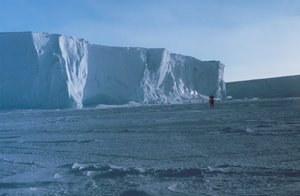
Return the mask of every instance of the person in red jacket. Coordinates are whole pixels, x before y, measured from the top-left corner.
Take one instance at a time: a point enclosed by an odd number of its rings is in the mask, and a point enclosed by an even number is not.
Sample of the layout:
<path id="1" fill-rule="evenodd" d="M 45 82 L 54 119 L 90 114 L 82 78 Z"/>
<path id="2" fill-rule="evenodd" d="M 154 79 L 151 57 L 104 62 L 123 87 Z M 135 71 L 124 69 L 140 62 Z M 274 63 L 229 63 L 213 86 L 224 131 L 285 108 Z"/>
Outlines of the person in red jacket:
<path id="1" fill-rule="evenodd" d="M 211 110 L 212 109 L 214 109 L 214 97 L 212 94 L 210 97 L 209 95 L 209 101 Z"/>

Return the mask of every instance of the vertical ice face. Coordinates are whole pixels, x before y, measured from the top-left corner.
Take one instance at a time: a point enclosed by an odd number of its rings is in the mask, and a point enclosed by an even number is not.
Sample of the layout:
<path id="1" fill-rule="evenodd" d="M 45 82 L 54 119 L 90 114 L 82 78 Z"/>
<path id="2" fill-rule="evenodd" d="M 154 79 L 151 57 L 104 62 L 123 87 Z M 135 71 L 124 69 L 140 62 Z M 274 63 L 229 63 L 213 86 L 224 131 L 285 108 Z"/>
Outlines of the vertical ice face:
<path id="1" fill-rule="evenodd" d="M 48 107 L 75 107 L 79 108 L 82 107 L 83 89 L 84 89 L 87 73 L 87 57 L 88 59 L 87 44 L 85 41 L 76 39 L 71 37 L 67 37 L 58 35 L 54 35 L 43 33 L 32 33 L 33 40 L 38 58 L 38 65 L 39 71 L 37 75 L 38 79 L 36 88 L 41 96 L 47 103 L 43 103 Z"/>
<path id="2" fill-rule="evenodd" d="M 218 61 L 219 67 L 218 77 L 217 84 L 218 88 L 216 92 L 216 97 L 221 98 L 225 98 L 226 96 L 226 84 L 224 80 L 224 69 L 225 65 L 223 63 L 219 62 Z"/>
<path id="3" fill-rule="evenodd" d="M 173 54 L 164 49 L 148 49 L 147 56 L 147 61 L 146 68 L 144 72 L 144 77 L 142 81 L 142 87 L 144 91 L 144 103 L 170 103 L 184 100 L 199 99 L 205 99 L 207 96 L 212 95 L 221 99 L 225 97 L 225 83 L 223 79 L 224 65 L 218 61 L 203 62 L 192 57 L 185 56 L 178 54 Z"/>
<path id="4" fill-rule="evenodd" d="M 1 33 L 0 36 L 0 99 L 0 108 L 22 108 L 25 104 L 27 108 L 32 106 L 32 98 L 35 101 L 39 100 L 34 96 L 34 90 L 33 90 L 36 77 L 38 70 L 38 66 L 37 55 L 35 49 L 32 38 L 31 33 Z"/>
<path id="5" fill-rule="evenodd" d="M 27 32 L 25 33 L 4 33 L 0 34 L 0 69 L 1 67 L 0 77 L 1 81 L 0 86 L 0 108 L 57 108 L 76 107 L 78 108 L 82 106 L 83 91 L 85 84 L 87 73 L 87 42 L 69 37 L 59 35 L 43 33 L 33 33 Z"/>
<path id="6" fill-rule="evenodd" d="M 145 60 L 145 68 L 141 84 L 144 96 L 143 103 L 163 103 L 168 101 L 163 88 L 162 84 L 168 71 L 170 64 L 170 58 L 169 54 L 166 50 L 162 49 L 149 49 L 148 48 L 147 53 Z"/>
<path id="7" fill-rule="evenodd" d="M 83 93 L 86 81 L 87 76 L 88 64 L 88 47 L 86 42 L 82 40 L 78 40 L 74 38 L 67 37 L 61 36 L 59 39 L 59 45 L 61 50 L 62 62 L 64 65 L 67 77 L 67 82 L 69 97 L 75 100 L 74 101 L 75 107 L 80 108 L 82 107 Z"/>
<path id="8" fill-rule="evenodd" d="M 109 47 L 89 44 L 83 40 L 55 34 L 39 33 L 31 33 L 0 33 L 0 80 L 0 108 L 63 108 L 89 106 L 100 104 L 124 104 L 132 101 L 142 103 L 170 103 L 193 99 L 201 99 L 212 94 L 220 98 L 225 97 L 225 84 L 223 80 L 224 65 L 217 61 L 201 61 L 191 57 L 171 53 L 164 49 L 129 48 L 121 47 Z"/>
<path id="9" fill-rule="evenodd" d="M 55 108 L 59 108 L 70 107 L 71 105 L 68 94 L 68 89 L 66 83 L 67 79 L 66 74 L 66 70 L 64 66 L 64 62 L 61 53 L 59 42 L 59 35 L 55 35 L 44 33 L 32 33 L 33 44 L 35 47 L 36 58 L 37 64 L 36 62 L 37 71 L 34 77 L 36 78 L 34 84 L 34 88 L 33 89 L 38 99 L 37 101 L 32 100 L 32 104 L 36 104 L 36 107 Z M 17 71 L 22 72 L 22 69 Z M 22 97 L 22 94 L 18 95 Z"/>
<path id="10" fill-rule="evenodd" d="M 84 97 L 83 104 L 86 105 L 109 104 L 124 104 L 133 101 L 138 101 L 142 99 L 143 95 L 140 88 L 140 84 L 142 79 L 145 68 L 145 55 L 146 49 L 138 48 L 112 47 L 93 45 L 89 45 L 88 50 L 89 54 L 88 63 L 88 69 L 89 69 L 86 83 L 84 91 Z"/>

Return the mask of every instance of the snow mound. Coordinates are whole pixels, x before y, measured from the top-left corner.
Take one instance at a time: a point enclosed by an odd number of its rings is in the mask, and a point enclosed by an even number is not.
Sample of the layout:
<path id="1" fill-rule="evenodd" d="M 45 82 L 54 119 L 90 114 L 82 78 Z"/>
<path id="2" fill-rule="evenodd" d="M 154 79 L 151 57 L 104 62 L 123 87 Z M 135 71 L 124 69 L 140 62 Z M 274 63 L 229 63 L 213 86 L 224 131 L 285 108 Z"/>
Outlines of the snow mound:
<path id="1" fill-rule="evenodd" d="M 1 80 L 0 87 L 0 108 L 80 108 L 84 106 L 96 106 L 102 104 L 125 104 L 131 102 L 142 104 L 171 103 L 195 99 L 206 99 L 210 94 L 221 99 L 226 97 L 225 88 L 225 83 L 223 79 L 224 65 L 218 61 L 201 61 L 192 57 L 171 53 L 164 49 L 129 48 L 123 47 L 110 47 L 91 44 L 81 39 L 55 34 L 25 32 L 23 33 L 0 33 L 0 65 L 1 69 L 0 76 Z"/>

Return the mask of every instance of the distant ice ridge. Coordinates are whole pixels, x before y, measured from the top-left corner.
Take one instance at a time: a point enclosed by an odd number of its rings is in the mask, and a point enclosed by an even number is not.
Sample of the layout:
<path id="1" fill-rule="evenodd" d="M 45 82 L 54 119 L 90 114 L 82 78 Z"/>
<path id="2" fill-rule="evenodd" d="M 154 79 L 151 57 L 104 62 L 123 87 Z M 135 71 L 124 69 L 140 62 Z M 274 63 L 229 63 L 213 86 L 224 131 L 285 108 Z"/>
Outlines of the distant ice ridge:
<path id="1" fill-rule="evenodd" d="M 134 102 L 142 104 L 171 103 L 195 99 L 205 99 L 211 94 L 221 99 L 226 97 L 225 84 L 223 79 L 224 65 L 218 61 L 201 61 L 191 57 L 171 53 L 164 49 L 156 49 L 116 47 L 103 46 L 90 44 L 84 40 L 56 34 L 23 32 L 25 33 L 0 33 L 0 76 L 1 80 L 0 87 L 0 108 L 78 108 L 102 104 L 123 104 Z"/>

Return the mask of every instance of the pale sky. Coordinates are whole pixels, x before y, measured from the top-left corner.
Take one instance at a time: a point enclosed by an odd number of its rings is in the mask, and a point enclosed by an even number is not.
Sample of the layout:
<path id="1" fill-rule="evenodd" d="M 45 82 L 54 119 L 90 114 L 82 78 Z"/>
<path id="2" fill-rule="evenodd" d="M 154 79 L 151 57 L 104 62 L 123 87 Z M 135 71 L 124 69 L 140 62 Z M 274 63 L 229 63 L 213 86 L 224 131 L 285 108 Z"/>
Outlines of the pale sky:
<path id="1" fill-rule="evenodd" d="M 113 46 L 134 46 L 150 48 L 166 48 L 171 52 L 192 56 L 201 60 L 219 60 L 226 65 L 224 77 L 226 81 L 232 81 L 300 74 L 300 0 L 0 0 L 0 32 L 13 32 L 28 31 L 57 33 L 82 38 L 94 44 Z"/>

